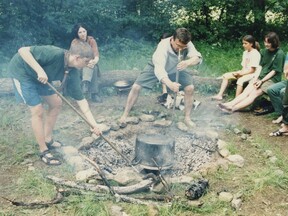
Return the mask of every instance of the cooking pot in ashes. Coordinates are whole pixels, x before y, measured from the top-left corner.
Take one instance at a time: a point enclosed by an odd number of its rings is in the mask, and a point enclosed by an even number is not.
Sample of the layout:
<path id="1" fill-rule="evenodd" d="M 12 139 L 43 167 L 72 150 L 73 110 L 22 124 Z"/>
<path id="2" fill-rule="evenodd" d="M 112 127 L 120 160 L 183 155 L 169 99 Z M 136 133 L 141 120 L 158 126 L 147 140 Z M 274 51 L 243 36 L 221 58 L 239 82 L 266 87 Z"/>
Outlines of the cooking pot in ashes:
<path id="1" fill-rule="evenodd" d="M 172 138 L 163 135 L 155 134 L 143 134 L 137 136 L 136 140 L 135 153 L 135 157 L 134 161 L 135 163 L 139 163 L 144 169 L 154 170 L 158 170 L 158 166 L 162 169 L 168 169 L 172 167 L 174 162 L 175 144 L 175 140 Z M 155 163 L 156 161 L 157 165 Z"/>

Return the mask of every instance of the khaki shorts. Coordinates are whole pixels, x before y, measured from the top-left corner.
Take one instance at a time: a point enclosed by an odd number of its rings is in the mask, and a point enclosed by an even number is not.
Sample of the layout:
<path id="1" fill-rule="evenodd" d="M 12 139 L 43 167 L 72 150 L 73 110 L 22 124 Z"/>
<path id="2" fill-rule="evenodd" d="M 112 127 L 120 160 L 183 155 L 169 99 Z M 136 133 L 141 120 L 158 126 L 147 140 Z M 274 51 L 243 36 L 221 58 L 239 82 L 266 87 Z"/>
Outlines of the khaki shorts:
<path id="1" fill-rule="evenodd" d="M 274 84 L 276 84 L 271 80 L 269 80 L 265 82 L 261 85 L 260 89 L 261 87 L 261 90 L 267 94 L 267 91 L 268 87 Z"/>
<path id="2" fill-rule="evenodd" d="M 154 72 L 154 66 L 149 64 L 145 67 L 145 68 L 136 79 L 135 83 L 143 87 L 150 89 L 152 89 L 157 82 L 159 82 Z M 181 85 L 180 89 L 184 89 L 186 86 L 193 85 L 192 75 L 185 71 L 179 71 L 179 78 L 178 83 L 182 84 Z M 168 74 L 169 79 L 174 82 L 175 82 L 176 78 L 176 73 L 171 73 L 173 74 Z"/>

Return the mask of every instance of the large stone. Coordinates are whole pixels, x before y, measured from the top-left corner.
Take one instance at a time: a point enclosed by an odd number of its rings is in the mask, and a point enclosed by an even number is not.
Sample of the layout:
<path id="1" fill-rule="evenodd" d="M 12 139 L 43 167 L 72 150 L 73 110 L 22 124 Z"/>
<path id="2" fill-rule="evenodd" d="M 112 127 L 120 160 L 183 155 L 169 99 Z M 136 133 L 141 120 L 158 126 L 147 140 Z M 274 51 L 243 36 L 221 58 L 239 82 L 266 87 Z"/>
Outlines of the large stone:
<path id="1" fill-rule="evenodd" d="M 117 182 L 121 185 L 128 185 L 130 183 L 136 183 L 141 181 L 142 180 L 141 176 L 137 173 L 136 172 L 135 170 L 130 167 L 126 167 L 122 168 L 115 170 L 116 174 L 111 176 L 112 179 Z"/>
<path id="2" fill-rule="evenodd" d="M 143 114 L 139 117 L 141 121 L 146 122 L 153 122 L 155 119 L 156 118 L 152 115 Z"/>
<path id="3" fill-rule="evenodd" d="M 153 124 L 154 126 L 159 127 L 169 127 L 172 123 L 172 121 L 170 120 L 160 119 L 162 120 L 156 120 Z"/>
<path id="4" fill-rule="evenodd" d="M 239 210 L 242 204 L 242 200 L 240 199 L 233 199 L 231 203 L 231 205 L 235 210 Z"/>
<path id="5" fill-rule="evenodd" d="M 219 150 L 227 148 L 228 145 L 227 144 L 225 141 L 219 139 L 217 142 L 217 145 Z"/>
<path id="6" fill-rule="evenodd" d="M 245 162 L 245 160 L 242 156 L 238 155 L 229 155 L 227 158 L 231 163 L 239 167 L 243 167 Z"/>
<path id="7" fill-rule="evenodd" d="M 76 180 L 81 181 L 87 180 L 89 178 L 98 174 L 97 171 L 92 168 L 89 169 L 85 170 L 83 170 L 79 171 L 76 175 Z"/>
<path id="8" fill-rule="evenodd" d="M 231 193 L 227 192 L 221 192 L 219 195 L 219 200 L 222 201 L 227 202 L 231 202 L 233 198 L 233 195 Z"/>
<path id="9" fill-rule="evenodd" d="M 81 156 L 71 156 L 73 157 L 68 157 L 66 160 L 69 165 L 73 167 L 76 171 L 79 171 L 85 169 L 85 165 L 83 159 L 82 160 Z"/>
<path id="10" fill-rule="evenodd" d="M 227 149 L 221 149 L 220 151 L 219 149 L 219 154 L 223 157 L 225 158 L 229 156 L 230 155 L 230 151 Z"/>
<path id="11" fill-rule="evenodd" d="M 126 119 L 126 123 L 133 124 L 138 124 L 140 120 L 138 117 L 127 117 Z"/>

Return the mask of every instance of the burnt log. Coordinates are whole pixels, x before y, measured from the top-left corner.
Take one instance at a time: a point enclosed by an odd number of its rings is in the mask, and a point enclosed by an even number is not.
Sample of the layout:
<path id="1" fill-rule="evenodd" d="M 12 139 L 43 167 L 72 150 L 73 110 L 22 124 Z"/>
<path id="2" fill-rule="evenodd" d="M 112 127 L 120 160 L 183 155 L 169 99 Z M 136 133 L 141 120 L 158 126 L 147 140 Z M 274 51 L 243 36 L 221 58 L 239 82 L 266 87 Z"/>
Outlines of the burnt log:
<path id="1" fill-rule="evenodd" d="M 103 87 L 107 87 L 111 86 L 112 87 L 114 82 L 121 80 L 125 80 L 133 84 L 137 77 L 141 72 L 142 71 L 132 70 L 112 70 L 110 71 L 106 71 L 102 73 L 101 80 L 101 86 Z M 191 70 L 190 72 L 193 77 L 195 87 L 197 88 L 200 86 L 211 86 L 217 88 L 219 88 L 222 80 L 217 79 L 213 77 L 205 77 L 199 76 L 199 72 L 195 70 Z"/>
<path id="2" fill-rule="evenodd" d="M 47 176 L 47 178 L 56 184 L 73 188 L 80 189 L 80 190 L 93 191 L 98 193 L 109 192 L 109 188 L 106 186 L 100 185 L 96 185 L 85 183 L 77 183 L 74 181 L 67 180 L 53 176 Z M 114 186 L 112 187 L 114 191 L 118 194 L 129 194 L 141 192 L 148 190 L 153 183 L 154 183 L 153 179 L 150 178 L 133 185 L 121 187 L 119 186 Z"/>

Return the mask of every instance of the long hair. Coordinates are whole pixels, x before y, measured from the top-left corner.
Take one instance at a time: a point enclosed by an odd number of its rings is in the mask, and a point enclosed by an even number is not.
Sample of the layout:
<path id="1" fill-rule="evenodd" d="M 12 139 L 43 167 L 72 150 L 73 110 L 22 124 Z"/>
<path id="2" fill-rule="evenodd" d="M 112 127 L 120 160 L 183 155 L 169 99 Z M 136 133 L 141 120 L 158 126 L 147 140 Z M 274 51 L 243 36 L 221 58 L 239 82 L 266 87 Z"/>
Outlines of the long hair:
<path id="1" fill-rule="evenodd" d="M 77 25 L 76 23 L 72 29 L 72 37 L 75 38 L 79 39 L 78 32 L 81 27 L 85 29 L 87 32 L 87 38 L 90 33 L 86 25 L 82 23 L 77 23 Z"/>
<path id="2" fill-rule="evenodd" d="M 245 41 L 253 45 L 251 46 L 259 51 L 260 49 L 260 45 L 255 39 L 252 35 L 245 35 L 242 39 L 242 41 Z"/>

